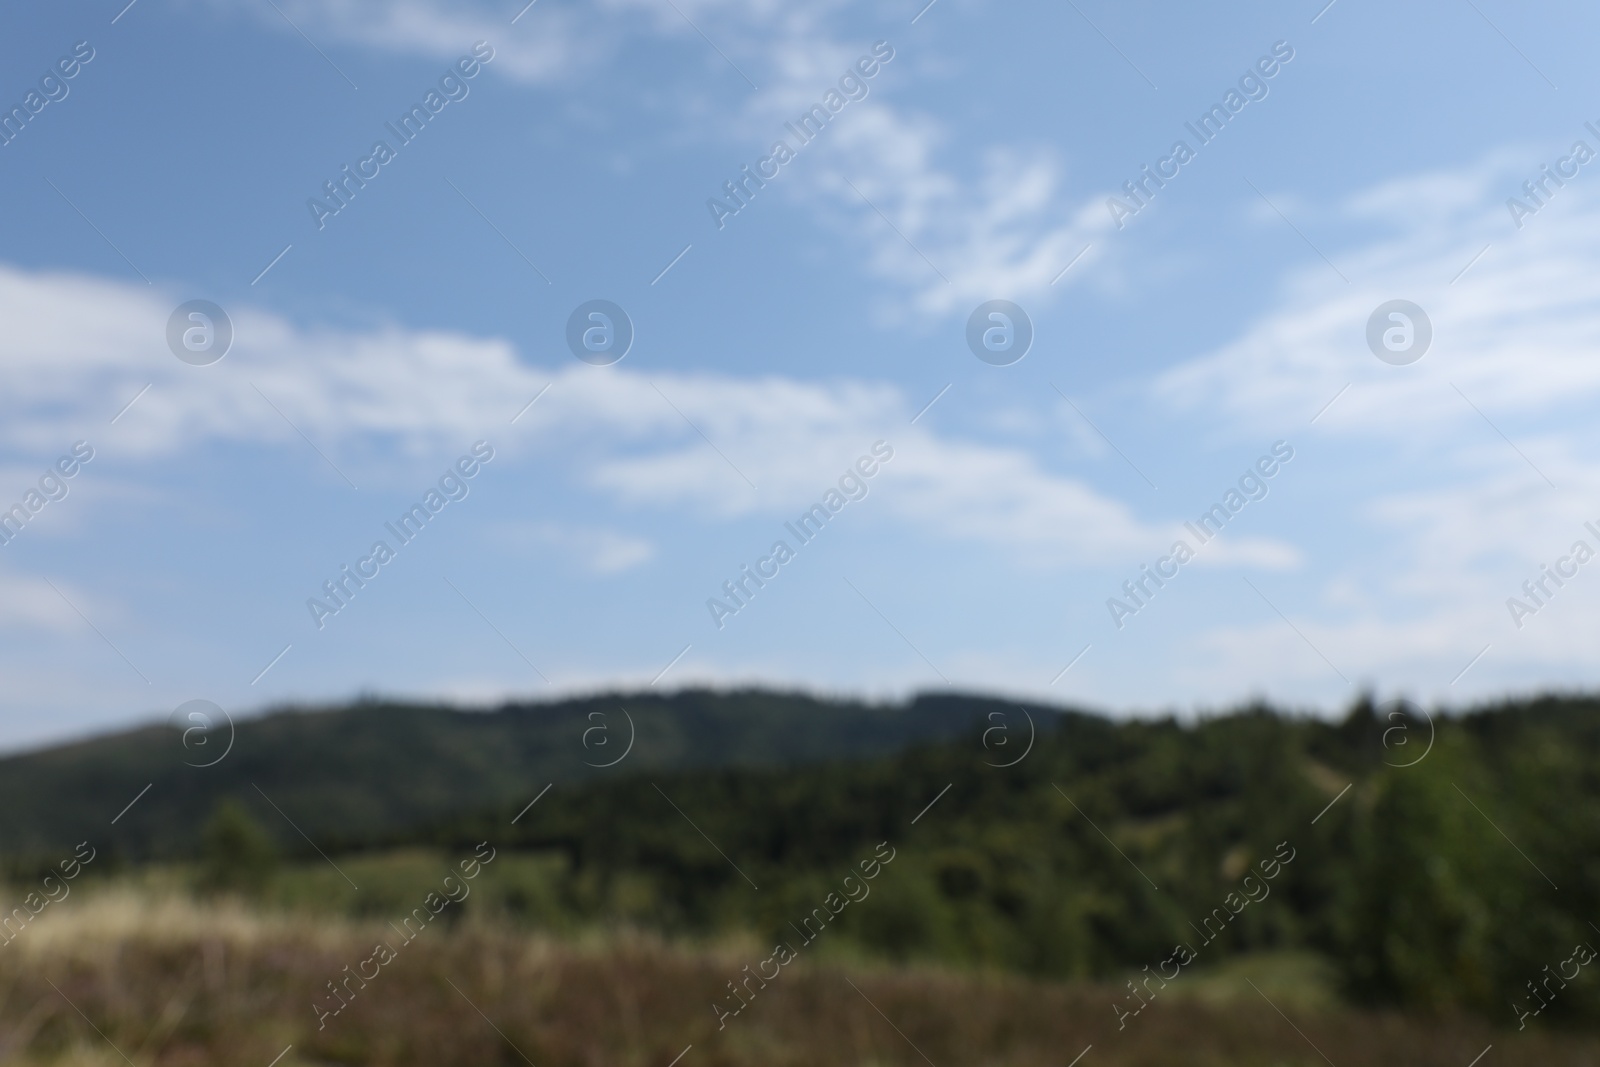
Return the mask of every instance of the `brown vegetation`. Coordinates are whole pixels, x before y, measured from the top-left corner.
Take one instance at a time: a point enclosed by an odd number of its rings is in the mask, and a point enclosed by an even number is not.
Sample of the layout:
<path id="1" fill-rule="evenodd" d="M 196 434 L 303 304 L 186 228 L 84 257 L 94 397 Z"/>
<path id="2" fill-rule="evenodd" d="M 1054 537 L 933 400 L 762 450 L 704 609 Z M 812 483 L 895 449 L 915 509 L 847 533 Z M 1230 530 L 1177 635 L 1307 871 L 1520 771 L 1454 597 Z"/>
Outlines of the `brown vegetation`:
<path id="1" fill-rule="evenodd" d="M 753 944 L 692 950 L 633 935 L 565 944 L 489 926 L 430 927 L 319 1032 L 313 1000 L 327 1000 L 327 982 L 370 954 L 376 939 L 398 940 L 386 926 L 267 914 L 123 890 L 86 896 L 36 924 L 0 952 L 0 1062 L 25 1064 L 244 1065 L 266 1067 L 290 1045 L 277 1067 L 309 1063 L 467 1065 L 532 1063 L 540 1067 L 665 1067 L 689 1045 L 680 1067 L 784 1067 L 819 1064 L 1064 1067 L 1092 1043 L 1080 1066 L 1163 1065 L 1409 1064 L 1466 1067 L 1489 1043 L 1495 1046 L 1480 1066 L 1594 1064 L 1600 1043 L 1582 1035 L 1499 1032 L 1475 1022 L 1308 1009 L 1288 995 L 1273 998 L 1287 1017 L 1252 990 L 1241 997 L 1196 996 L 1206 977 L 1188 975 L 1118 1033 L 1111 1005 L 1121 991 L 1101 986 L 1069 986 L 915 969 L 863 969 L 803 959 L 787 969 L 719 1033 L 711 1005 L 732 978 L 763 954 Z"/>

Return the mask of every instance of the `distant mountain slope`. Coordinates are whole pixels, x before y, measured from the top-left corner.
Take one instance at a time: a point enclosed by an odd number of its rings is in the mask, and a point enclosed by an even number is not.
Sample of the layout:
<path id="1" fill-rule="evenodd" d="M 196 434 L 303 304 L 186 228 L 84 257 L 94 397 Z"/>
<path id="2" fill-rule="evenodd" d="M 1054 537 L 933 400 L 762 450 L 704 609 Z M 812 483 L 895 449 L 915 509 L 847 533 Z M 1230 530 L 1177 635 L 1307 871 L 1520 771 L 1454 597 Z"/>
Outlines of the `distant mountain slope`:
<path id="1" fill-rule="evenodd" d="M 461 812 L 525 804 L 550 782 L 566 784 L 667 769 L 771 767 L 884 756 L 918 743 L 978 734 L 986 713 L 1000 709 L 1020 722 L 1019 705 L 977 697 L 921 697 L 905 704 L 879 705 L 762 691 L 720 693 L 690 690 L 674 694 L 621 694 L 480 711 L 376 701 L 329 709 L 281 711 L 238 721 L 232 750 L 212 767 L 190 766 L 215 759 L 227 742 L 226 729 L 210 736 L 205 747 L 183 748 L 177 729 L 150 726 L 0 760 L 0 858 L 32 855 L 87 838 L 106 843 L 114 855 L 135 859 L 189 853 L 221 796 L 268 798 L 307 835 L 327 849 L 391 837 Z M 112 828 L 111 820 L 148 785 L 149 789 Z"/>

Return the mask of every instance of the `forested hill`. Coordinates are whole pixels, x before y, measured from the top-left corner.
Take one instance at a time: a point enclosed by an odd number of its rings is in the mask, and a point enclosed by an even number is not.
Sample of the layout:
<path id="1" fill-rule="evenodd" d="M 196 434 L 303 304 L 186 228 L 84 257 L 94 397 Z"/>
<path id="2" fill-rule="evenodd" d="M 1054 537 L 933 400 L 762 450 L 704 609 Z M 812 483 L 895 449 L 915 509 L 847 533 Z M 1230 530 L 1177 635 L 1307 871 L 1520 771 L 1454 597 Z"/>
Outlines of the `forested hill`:
<path id="1" fill-rule="evenodd" d="M 88 838 L 105 856 L 97 877 L 143 859 L 175 858 L 206 885 L 375 915 L 420 897 L 438 877 L 434 859 L 492 839 L 502 856 L 470 907 L 548 929 L 639 927 L 688 937 L 737 932 L 779 938 L 826 903 L 827 951 L 914 958 L 1072 978 L 1188 968 L 1173 946 L 1182 943 L 1204 971 L 1238 954 L 1309 954 L 1328 963 L 1349 995 L 1385 1005 L 1473 1009 L 1499 1019 L 1540 1002 L 1505 999 L 1553 966 L 1576 967 L 1600 938 L 1600 700 L 1555 695 L 1428 717 L 1361 700 L 1336 721 L 1288 715 L 1260 706 L 1193 720 L 1127 720 L 969 696 L 924 696 L 900 705 L 871 705 L 757 691 L 634 694 L 476 712 L 373 702 L 332 710 L 283 712 L 239 722 L 232 750 L 212 767 L 190 767 L 222 750 L 181 745 L 176 729 L 157 727 L 0 760 L 1 858 L 19 875 L 44 854 Z M 1600 985 L 1570 980 L 1545 1018 L 1600 1019 Z M 885 853 L 895 857 L 861 904 L 838 899 L 844 875 Z M 363 887 L 345 894 L 347 868 Z"/>
<path id="2" fill-rule="evenodd" d="M 627 924 L 681 934 L 752 931 L 760 944 L 818 936 L 795 926 L 809 915 L 827 923 L 825 949 L 1082 979 L 1207 971 L 1238 955 L 1320 959 L 1352 999 L 1392 1007 L 1472 1009 L 1510 1027 L 1519 1012 L 1542 1013 L 1542 1020 L 1600 1020 L 1600 984 L 1572 978 L 1600 941 L 1600 704 L 1590 698 L 1549 698 L 1428 718 L 1362 702 L 1338 722 L 1293 718 L 1258 709 L 1186 723 L 1059 714 L 1024 757 L 1025 723 L 1011 716 L 1004 739 L 994 718 L 981 734 L 870 760 L 785 770 L 719 770 L 627 777 L 554 791 L 514 827 L 501 810 L 437 826 L 422 838 L 452 855 L 492 837 L 510 859 L 535 866 L 498 904 L 540 928 Z M 887 851 L 896 857 L 869 890 L 844 877 Z M 1534 998 L 1526 987 L 1560 968 L 1563 976 Z M 1141 1009 L 1132 994 L 1118 1012 Z"/>
<path id="3" fill-rule="evenodd" d="M 631 773 L 713 767 L 779 767 L 887 755 L 913 744 L 975 734 L 991 710 L 1017 712 L 1016 705 L 977 697 L 929 696 L 898 704 L 872 704 L 766 691 L 715 692 L 687 690 L 673 694 L 631 693 L 543 703 L 510 704 L 488 711 L 371 700 L 338 707 L 280 710 L 257 717 L 234 717 L 232 742 L 227 722 L 187 737 L 172 726 L 156 725 L 0 759 L 0 858 L 24 857 L 87 838 L 107 842 L 114 855 L 132 859 L 193 853 L 201 827 L 223 797 L 269 798 L 326 849 L 392 837 L 459 812 L 524 804 L 549 783 L 568 784 Z M 112 827 L 111 820 L 148 785 L 151 789 Z"/>

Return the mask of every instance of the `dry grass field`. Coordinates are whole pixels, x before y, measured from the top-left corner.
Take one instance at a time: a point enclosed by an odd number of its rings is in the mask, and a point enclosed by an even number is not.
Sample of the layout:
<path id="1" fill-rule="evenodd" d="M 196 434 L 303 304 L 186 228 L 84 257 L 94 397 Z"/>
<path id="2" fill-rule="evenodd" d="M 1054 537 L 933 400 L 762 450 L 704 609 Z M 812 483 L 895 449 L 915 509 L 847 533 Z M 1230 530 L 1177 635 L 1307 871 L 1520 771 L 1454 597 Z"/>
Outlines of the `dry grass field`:
<path id="1" fill-rule="evenodd" d="M 1600 1063 L 1600 1040 L 1581 1034 L 1517 1033 L 1458 1018 L 1422 1019 L 1320 1006 L 1297 990 L 1293 977 L 1262 972 L 1185 976 L 1119 1032 L 1111 1005 L 1123 991 L 1103 986 L 1036 984 L 1014 978 L 812 962 L 801 955 L 720 1031 L 712 1004 L 744 967 L 767 955 L 752 944 L 690 948 L 632 934 L 563 942 L 487 925 L 432 926 L 404 946 L 386 924 L 275 914 L 123 888 L 87 894 L 30 926 L 0 952 L 0 1063 L 32 1065 L 230 1065 L 294 1067 L 301 1064 L 470 1065 L 531 1063 L 537 1067 L 668 1067 L 682 1052 L 681 1067 L 809 1067 L 816 1064 L 1066 1067 L 1089 1046 L 1080 1067 L 1406 1064 L 1418 1067 L 1466 1067 L 1490 1044 L 1480 1067 Z M 327 983 L 347 976 L 384 938 L 399 951 L 363 989 L 356 980 L 348 1007 L 319 1026 L 315 1003 L 334 1004 Z"/>

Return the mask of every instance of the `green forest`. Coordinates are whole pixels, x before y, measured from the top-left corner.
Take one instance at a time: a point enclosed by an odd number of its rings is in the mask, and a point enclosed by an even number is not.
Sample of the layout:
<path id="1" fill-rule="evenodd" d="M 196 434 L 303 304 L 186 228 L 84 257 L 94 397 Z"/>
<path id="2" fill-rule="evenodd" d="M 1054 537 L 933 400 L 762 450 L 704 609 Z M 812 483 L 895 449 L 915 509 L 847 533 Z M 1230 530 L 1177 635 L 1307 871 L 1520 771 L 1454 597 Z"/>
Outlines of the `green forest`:
<path id="1" fill-rule="evenodd" d="M 1126 719 L 971 698 L 927 698 L 894 708 L 832 705 L 796 757 L 766 742 L 728 741 L 715 759 L 664 758 L 645 745 L 602 773 L 507 777 L 505 792 L 479 796 L 466 787 L 403 824 L 376 814 L 361 825 L 311 817 L 325 789 L 309 775 L 298 792 L 285 768 L 268 805 L 258 789 L 222 776 L 187 830 L 130 848 L 102 833 L 104 856 L 85 878 L 180 877 L 201 893 L 241 895 L 258 904 L 398 919 L 422 900 L 451 862 L 486 841 L 497 857 L 470 896 L 445 912 L 450 923 L 476 913 L 566 935 L 627 926 L 689 941 L 744 935 L 832 958 L 914 961 L 1055 979 L 1092 979 L 1153 990 L 1249 954 L 1316 956 L 1349 1003 L 1429 1012 L 1468 1011 L 1515 1029 L 1521 1015 L 1552 1023 L 1600 1020 L 1600 982 L 1577 969 L 1600 940 L 1600 707 L 1588 697 L 1555 697 L 1444 714 L 1361 700 L 1336 720 L 1293 715 L 1258 706 L 1200 718 Z M 640 729 L 692 746 L 695 729 L 720 729 L 759 708 L 763 694 L 690 694 L 652 708 L 623 697 Z M 812 702 L 776 696 L 767 731 L 804 723 Z M 562 711 L 563 746 L 580 756 L 587 705 Z M 39 866 L 32 848 L 9 854 L 14 877 Z M 704 711 L 724 700 L 740 710 L 726 721 Z M 862 861 L 893 856 L 866 880 Z"/>

